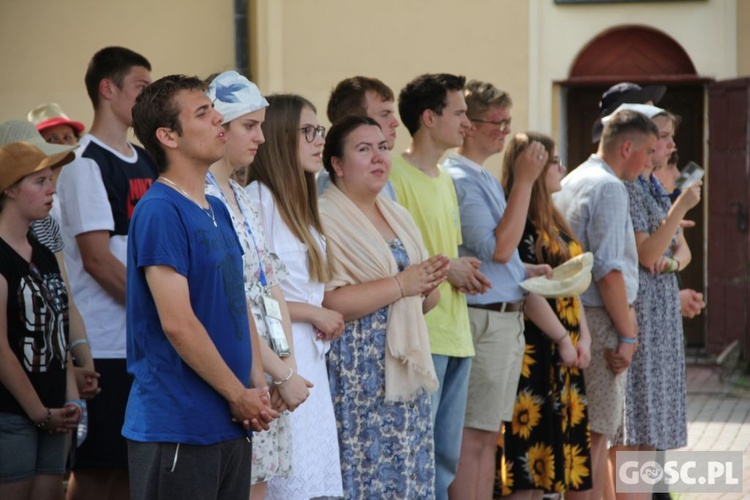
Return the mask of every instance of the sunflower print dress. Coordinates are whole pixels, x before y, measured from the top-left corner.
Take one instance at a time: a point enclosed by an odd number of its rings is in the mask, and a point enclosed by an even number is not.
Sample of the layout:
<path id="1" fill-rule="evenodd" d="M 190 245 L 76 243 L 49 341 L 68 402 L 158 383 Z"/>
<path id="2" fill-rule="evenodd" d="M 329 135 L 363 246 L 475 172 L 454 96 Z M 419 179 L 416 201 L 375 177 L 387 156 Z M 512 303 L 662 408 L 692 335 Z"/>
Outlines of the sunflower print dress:
<path id="1" fill-rule="evenodd" d="M 560 366 L 556 345 L 527 318 L 525 326 L 526 347 L 512 421 L 504 424 L 504 448 L 498 447 L 498 467 L 495 486 L 495 498 L 518 491 L 535 489 L 551 493 L 562 493 L 567 490 L 586 490 L 592 488 L 589 426 L 583 372 L 575 367 L 568 368 Z M 533 264 L 547 263 L 554 268 L 565 261 L 556 242 L 548 245 L 546 254 L 538 257 L 535 250 L 537 238 L 549 239 L 545 233 L 541 235 L 528 221 L 518 250 L 523 262 Z M 578 297 L 547 299 L 568 331 L 575 346 L 580 334 L 580 305 Z M 569 248 L 571 257 L 582 254 L 581 246 L 567 235 L 562 234 Z"/>

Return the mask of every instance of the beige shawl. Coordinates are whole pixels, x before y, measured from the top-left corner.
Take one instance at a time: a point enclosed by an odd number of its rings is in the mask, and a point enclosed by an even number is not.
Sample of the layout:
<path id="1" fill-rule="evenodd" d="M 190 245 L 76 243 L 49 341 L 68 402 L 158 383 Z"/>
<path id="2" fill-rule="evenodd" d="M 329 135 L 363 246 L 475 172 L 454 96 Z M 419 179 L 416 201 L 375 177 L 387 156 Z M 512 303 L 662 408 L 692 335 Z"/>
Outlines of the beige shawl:
<path id="1" fill-rule="evenodd" d="M 341 192 L 335 185 L 331 185 L 320 198 L 319 208 L 329 249 L 334 260 L 335 271 L 333 279 L 326 286 L 328 290 L 347 285 L 364 283 L 396 275 L 399 271 L 388 244 L 369 220 L 346 195 Z M 438 384 L 431 355 L 427 328 L 422 310 L 423 301 L 421 296 L 413 296 L 400 299 L 391 304 L 386 327 L 385 380 L 385 398 L 388 402 L 412 400 L 423 388 L 429 392 L 436 391 Z M 383 196 L 379 196 L 376 203 L 383 216 L 405 247 L 411 264 L 418 264 L 428 258 L 419 230 L 408 212 Z"/>

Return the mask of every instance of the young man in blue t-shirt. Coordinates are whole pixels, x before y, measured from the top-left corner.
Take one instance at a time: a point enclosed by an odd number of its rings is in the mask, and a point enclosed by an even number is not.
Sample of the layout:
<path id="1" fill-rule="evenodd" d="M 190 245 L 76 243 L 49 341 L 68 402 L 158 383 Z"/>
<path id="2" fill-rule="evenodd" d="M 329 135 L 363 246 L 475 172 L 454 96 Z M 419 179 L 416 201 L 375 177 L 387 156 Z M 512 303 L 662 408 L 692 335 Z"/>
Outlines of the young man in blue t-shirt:
<path id="1" fill-rule="evenodd" d="M 123 428 L 128 444 L 132 499 L 173 498 L 249 498 L 251 458 L 250 429 L 263 430 L 277 414 L 271 407 L 258 357 L 257 336 L 251 336 L 242 278 L 242 251 L 226 209 L 220 200 L 204 195 L 204 179 L 209 166 L 224 155 L 224 135 L 220 116 L 204 93 L 201 80 L 175 75 L 160 79 L 141 93 L 133 110 L 135 133 L 159 165 L 160 178 L 140 201 L 132 217 L 128 247 L 127 284 L 127 342 L 128 370 L 134 377 Z M 259 388 L 249 389 L 251 380 Z"/>

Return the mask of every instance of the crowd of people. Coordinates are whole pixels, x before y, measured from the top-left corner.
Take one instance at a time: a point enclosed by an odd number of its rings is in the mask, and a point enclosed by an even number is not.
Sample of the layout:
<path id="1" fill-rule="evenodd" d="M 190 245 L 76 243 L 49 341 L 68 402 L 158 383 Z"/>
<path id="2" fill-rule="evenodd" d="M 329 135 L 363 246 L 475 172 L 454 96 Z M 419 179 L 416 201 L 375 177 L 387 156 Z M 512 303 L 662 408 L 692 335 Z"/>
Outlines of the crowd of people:
<path id="1" fill-rule="evenodd" d="M 512 98 L 493 84 L 446 73 L 417 75 L 398 94 L 377 78 L 354 76 L 335 84 L 326 109 L 331 128 L 321 126 L 314 103 L 296 93 L 264 96 L 255 84 L 233 70 L 202 79 L 173 74 L 153 81 L 147 58 L 123 47 L 106 47 L 92 56 L 84 81 L 95 112 L 89 132 L 56 104 L 39 105 L 27 117 L 0 126 L 0 498 L 45 499 L 193 498 L 198 499 L 447 499 L 536 498 L 555 493 L 574 500 L 616 497 L 608 462 L 616 450 L 665 450 L 686 446 L 685 377 L 682 318 L 696 316 L 705 305 L 700 292 L 678 289 L 678 274 L 691 260 L 683 233 L 686 215 L 700 200 L 701 182 L 676 190 L 678 116 L 656 106 L 665 89 L 619 83 L 604 94 L 593 133 L 599 149 L 568 175 L 553 139 L 539 132 L 511 133 Z M 544 296 L 526 291 L 525 279 L 552 275 L 552 269 L 587 252 L 593 253 L 592 283 L 580 296 L 561 291 Z M 502 178 L 497 180 L 483 165 L 505 150 Z M 412 140 L 401 154 L 392 152 L 402 122 Z M 127 141 L 131 127 L 142 146 Z"/>

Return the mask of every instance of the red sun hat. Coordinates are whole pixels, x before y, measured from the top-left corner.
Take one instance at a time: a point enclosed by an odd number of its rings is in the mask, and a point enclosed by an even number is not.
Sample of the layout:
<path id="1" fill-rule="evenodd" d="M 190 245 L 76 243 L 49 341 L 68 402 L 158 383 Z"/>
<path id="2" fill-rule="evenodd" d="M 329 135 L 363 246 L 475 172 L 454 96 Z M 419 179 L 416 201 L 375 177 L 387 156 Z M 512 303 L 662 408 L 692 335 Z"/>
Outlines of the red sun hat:
<path id="1" fill-rule="evenodd" d="M 60 106 L 56 103 L 49 103 L 38 106 L 30 111 L 27 117 L 28 121 L 32 122 L 36 127 L 37 131 L 41 132 L 46 129 L 60 125 L 67 125 L 72 127 L 78 135 L 82 134 L 85 128 L 83 123 L 70 119 L 62 110 Z"/>

